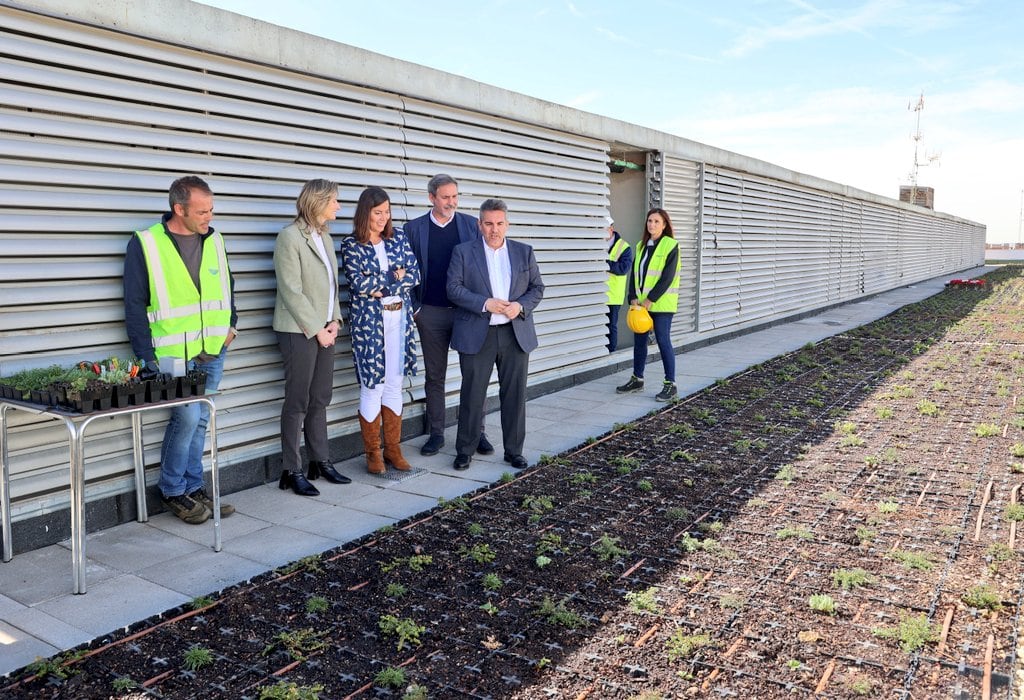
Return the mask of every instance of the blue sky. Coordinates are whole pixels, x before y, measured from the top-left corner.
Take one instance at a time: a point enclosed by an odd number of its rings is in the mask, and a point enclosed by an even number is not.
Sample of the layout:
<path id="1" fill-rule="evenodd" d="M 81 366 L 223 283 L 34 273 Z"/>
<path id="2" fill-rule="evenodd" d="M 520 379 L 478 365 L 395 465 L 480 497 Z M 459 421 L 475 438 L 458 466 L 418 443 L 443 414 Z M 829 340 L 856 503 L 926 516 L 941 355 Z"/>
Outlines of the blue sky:
<path id="1" fill-rule="evenodd" d="M 910 109 L 924 92 L 920 131 L 918 184 L 935 188 L 936 209 L 987 224 L 990 242 L 1018 241 L 1024 171 L 1024 3 L 1015 0 L 827 0 L 729 0 L 717 3 L 677 0 L 573 0 L 454 0 L 444 3 L 403 0 L 381 2 L 206 0 L 207 4 L 561 104 L 636 123 L 894 198 L 913 169 L 917 113 Z"/>

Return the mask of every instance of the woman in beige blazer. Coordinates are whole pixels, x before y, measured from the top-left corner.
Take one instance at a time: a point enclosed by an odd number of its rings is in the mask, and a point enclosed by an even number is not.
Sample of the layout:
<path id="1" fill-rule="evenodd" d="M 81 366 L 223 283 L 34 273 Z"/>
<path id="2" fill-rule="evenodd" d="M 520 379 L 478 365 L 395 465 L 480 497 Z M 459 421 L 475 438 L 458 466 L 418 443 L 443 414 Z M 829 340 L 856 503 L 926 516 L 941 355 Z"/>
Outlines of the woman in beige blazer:
<path id="1" fill-rule="evenodd" d="M 320 492 L 309 482 L 322 476 L 330 483 L 350 483 L 350 479 L 336 471 L 330 459 L 327 433 L 326 410 L 332 398 L 335 343 L 342 324 L 338 290 L 336 251 L 328 233 L 329 222 L 336 218 L 339 208 L 337 183 L 322 179 L 314 179 L 305 184 L 296 202 L 297 218 L 277 235 L 274 256 L 277 292 L 273 321 L 283 359 L 285 380 L 285 395 L 281 415 L 282 471 L 279 487 L 283 490 L 291 487 L 297 495 L 316 496 Z M 304 436 L 309 461 L 308 474 L 304 474 L 300 453 L 300 434 Z"/>

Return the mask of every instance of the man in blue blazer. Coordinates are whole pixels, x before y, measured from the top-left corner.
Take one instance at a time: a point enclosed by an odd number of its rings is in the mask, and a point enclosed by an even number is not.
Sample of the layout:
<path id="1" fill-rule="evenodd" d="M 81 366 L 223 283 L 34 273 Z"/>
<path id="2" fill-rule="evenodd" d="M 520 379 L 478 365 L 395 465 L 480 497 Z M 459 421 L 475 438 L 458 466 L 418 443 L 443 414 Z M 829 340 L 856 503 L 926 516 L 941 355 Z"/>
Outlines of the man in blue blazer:
<path id="1" fill-rule="evenodd" d="M 468 468 L 477 445 L 478 432 L 492 370 L 497 365 L 500 409 L 505 461 L 517 469 L 528 466 L 522 452 L 525 437 L 525 409 L 529 354 L 538 344 L 532 313 L 543 297 L 544 287 L 532 247 L 524 243 L 505 239 L 508 227 L 507 206 L 501 199 L 488 199 L 481 205 L 479 223 L 482 239 L 458 245 L 454 250 L 447 277 L 447 296 L 456 306 L 451 346 L 459 352 L 462 377 L 454 468 L 461 471 Z"/>
<path id="2" fill-rule="evenodd" d="M 426 456 L 437 454 L 444 445 L 446 376 L 455 307 L 446 295 L 447 273 L 453 250 L 459 244 L 480 239 L 477 219 L 456 211 L 458 204 L 458 182 L 448 174 L 437 174 L 428 181 L 427 189 L 432 208 L 428 213 L 407 223 L 403 228 L 417 261 L 422 280 L 413 290 L 414 319 L 419 332 L 421 350 L 425 368 L 426 422 L 428 438 L 419 451 Z M 483 431 L 482 421 L 477 451 L 482 454 L 492 454 L 494 450 Z"/>

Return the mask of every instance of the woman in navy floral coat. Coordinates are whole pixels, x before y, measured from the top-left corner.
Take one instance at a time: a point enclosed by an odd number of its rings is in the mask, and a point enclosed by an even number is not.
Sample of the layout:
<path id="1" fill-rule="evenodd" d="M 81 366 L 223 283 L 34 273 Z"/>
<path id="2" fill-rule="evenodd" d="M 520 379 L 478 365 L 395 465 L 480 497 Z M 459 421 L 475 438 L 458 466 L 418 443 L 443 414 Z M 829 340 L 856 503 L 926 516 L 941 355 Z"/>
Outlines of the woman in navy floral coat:
<path id="1" fill-rule="evenodd" d="M 350 285 L 350 333 L 357 377 L 360 383 L 359 417 L 369 473 L 380 474 L 386 472 L 385 461 L 401 471 L 411 469 L 400 450 L 403 376 L 415 373 L 416 354 L 412 308 L 410 292 L 420 282 L 420 271 L 404 233 L 392 227 L 389 196 L 382 188 L 370 187 L 361 193 L 356 208 L 352 236 L 343 238 L 341 243 L 342 267 Z M 383 425 L 383 458 L 381 454 L 381 433 Z"/>

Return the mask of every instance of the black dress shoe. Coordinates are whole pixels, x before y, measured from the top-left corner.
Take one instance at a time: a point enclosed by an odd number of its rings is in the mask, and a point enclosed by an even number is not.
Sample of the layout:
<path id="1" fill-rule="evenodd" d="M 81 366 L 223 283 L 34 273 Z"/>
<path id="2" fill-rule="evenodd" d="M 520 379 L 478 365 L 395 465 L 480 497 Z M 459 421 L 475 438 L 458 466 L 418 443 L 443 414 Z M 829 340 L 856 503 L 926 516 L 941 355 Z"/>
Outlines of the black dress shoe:
<path id="1" fill-rule="evenodd" d="M 521 455 L 513 455 L 506 453 L 504 455 L 504 461 L 508 462 L 513 468 L 520 469 L 526 468 L 528 464 L 527 460 Z"/>
<path id="2" fill-rule="evenodd" d="M 321 476 L 328 482 L 336 484 L 350 484 L 352 480 L 348 477 L 339 473 L 334 467 L 332 462 L 328 461 L 310 461 L 308 468 L 308 478 L 310 481 L 315 480 Z"/>
<path id="3" fill-rule="evenodd" d="M 476 450 L 477 453 L 483 455 L 489 455 L 494 454 L 495 450 L 493 446 L 489 441 L 485 433 L 481 433 Z"/>
<path id="4" fill-rule="evenodd" d="M 431 435 L 421 448 L 420 451 L 421 455 L 426 456 L 436 455 L 445 443 L 443 435 Z"/>
<path id="5" fill-rule="evenodd" d="M 453 465 L 454 469 L 461 471 L 468 469 L 472 459 L 471 455 L 461 454 L 457 454 L 454 460 Z"/>
<path id="6" fill-rule="evenodd" d="M 282 472 L 279 484 L 280 490 L 285 490 L 290 487 L 297 495 L 306 496 L 317 496 L 321 494 L 307 479 L 301 472 L 292 472 L 287 470 Z"/>

